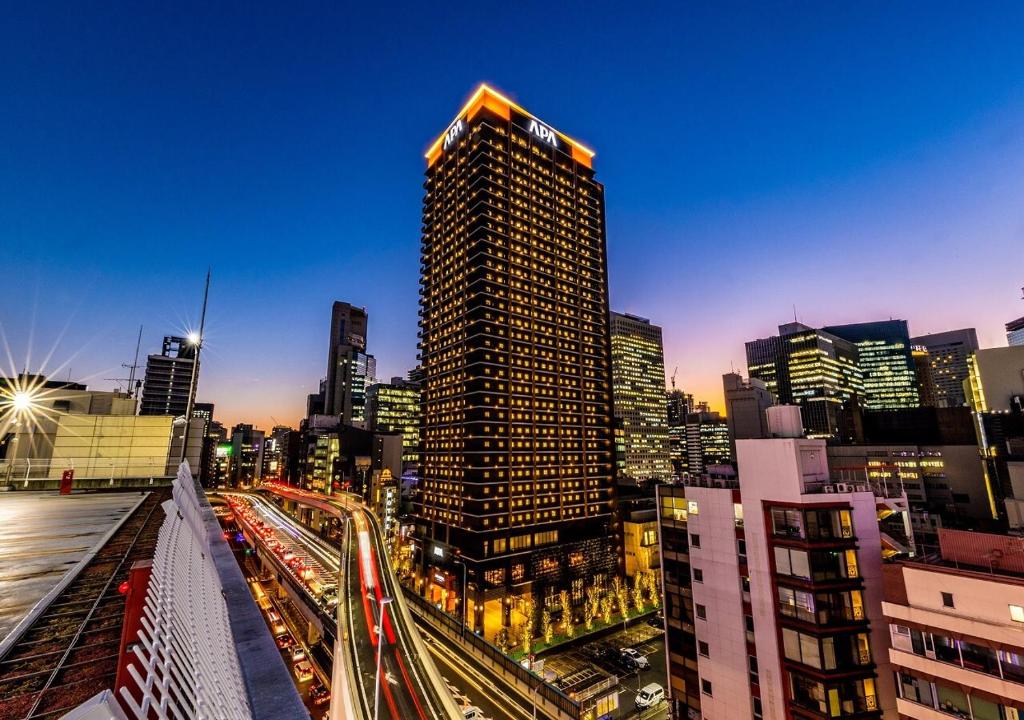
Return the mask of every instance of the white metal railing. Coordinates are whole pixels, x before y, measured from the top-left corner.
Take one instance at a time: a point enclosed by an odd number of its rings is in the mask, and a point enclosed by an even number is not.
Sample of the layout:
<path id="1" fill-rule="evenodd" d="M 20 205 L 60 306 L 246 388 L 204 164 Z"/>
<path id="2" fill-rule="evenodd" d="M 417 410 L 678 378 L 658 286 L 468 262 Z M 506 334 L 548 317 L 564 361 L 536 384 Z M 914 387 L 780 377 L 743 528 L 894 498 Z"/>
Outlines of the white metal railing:
<path id="1" fill-rule="evenodd" d="M 19 483 L 27 484 L 34 480 L 59 479 L 65 470 L 74 470 L 76 479 L 120 479 L 144 477 L 165 477 L 174 474 L 174 460 L 169 461 L 166 455 L 125 458 L 72 457 L 62 458 L 29 458 L 0 462 L 0 483 Z"/>
<path id="2" fill-rule="evenodd" d="M 158 538 L 137 644 L 130 650 L 134 655 L 127 668 L 130 678 L 117 697 L 105 690 L 63 716 L 66 720 L 308 720 L 308 714 L 245 582 L 206 497 L 193 479 L 187 462 L 180 464 L 173 488 L 173 499 L 162 504 L 166 515 Z"/>
<path id="3" fill-rule="evenodd" d="M 188 465 L 182 464 L 174 484 L 173 499 L 163 504 L 167 515 L 158 539 L 138 643 L 132 650 L 136 657 L 127 668 L 141 699 L 137 701 L 128 688 L 120 688 L 120 699 L 128 712 L 138 718 L 228 718 L 243 720 L 252 716 L 242 680 L 221 583 L 211 555 L 210 542 Z"/>

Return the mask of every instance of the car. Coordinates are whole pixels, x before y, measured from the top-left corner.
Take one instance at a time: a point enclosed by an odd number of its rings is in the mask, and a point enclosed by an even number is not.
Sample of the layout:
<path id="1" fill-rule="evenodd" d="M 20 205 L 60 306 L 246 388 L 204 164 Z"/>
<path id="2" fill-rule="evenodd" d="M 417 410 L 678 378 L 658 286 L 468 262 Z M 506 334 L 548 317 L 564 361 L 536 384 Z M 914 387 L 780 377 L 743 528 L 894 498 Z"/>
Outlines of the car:
<path id="1" fill-rule="evenodd" d="M 276 638 L 287 634 L 288 632 L 287 627 L 281 622 L 276 622 L 271 625 L 273 636 Z"/>
<path id="2" fill-rule="evenodd" d="M 313 670 L 311 664 L 306 660 L 302 660 L 294 664 L 293 670 L 298 681 L 303 682 L 313 679 Z"/>
<path id="3" fill-rule="evenodd" d="M 623 664 L 631 669 L 646 669 L 650 667 L 648 658 L 634 648 L 622 648 L 620 651 L 620 657 Z"/>
<path id="4" fill-rule="evenodd" d="M 482 710 L 477 706 L 471 706 L 463 709 L 463 716 L 465 720 L 487 720 Z"/>
<path id="5" fill-rule="evenodd" d="M 319 706 L 329 702 L 331 695 L 329 689 L 319 683 L 314 683 L 309 690 L 309 696 L 314 706 Z"/>
<path id="6" fill-rule="evenodd" d="M 644 709 L 654 707 L 659 704 L 664 700 L 664 690 L 658 683 L 650 683 L 642 688 L 635 697 L 635 704 L 638 709 Z"/>
<path id="7" fill-rule="evenodd" d="M 276 643 L 279 649 L 283 649 L 282 650 L 290 648 L 294 644 L 294 640 L 288 635 L 286 634 L 280 636 L 276 638 Z"/>
<path id="8" fill-rule="evenodd" d="M 291 647 L 290 652 L 290 656 L 293 663 L 295 663 L 305 659 L 306 655 L 304 648 L 300 645 L 296 644 Z"/>

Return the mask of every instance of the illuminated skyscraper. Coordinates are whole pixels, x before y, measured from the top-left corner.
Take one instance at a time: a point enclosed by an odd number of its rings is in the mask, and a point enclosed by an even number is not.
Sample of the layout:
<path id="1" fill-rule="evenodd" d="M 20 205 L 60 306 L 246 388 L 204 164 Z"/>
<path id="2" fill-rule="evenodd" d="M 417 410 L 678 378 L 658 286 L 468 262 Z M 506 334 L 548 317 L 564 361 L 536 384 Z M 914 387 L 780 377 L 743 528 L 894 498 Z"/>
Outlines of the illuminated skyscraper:
<path id="1" fill-rule="evenodd" d="M 413 464 L 417 462 L 418 456 L 420 405 L 420 384 L 398 377 L 393 377 L 389 383 L 376 383 L 367 390 L 366 417 L 367 429 L 376 432 L 400 432 L 403 436 L 403 464 Z"/>
<path id="2" fill-rule="evenodd" d="M 583 602 L 584 588 L 618 571 L 621 533 L 615 514 L 610 354 L 603 188 L 594 178 L 592 152 L 485 85 L 480 87 L 427 152 L 421 263 L 420 356 L 424 380 L 421 437 L 420 493 L 415 505 L 417 533 L 423 540 L 423 592 L 450 611 L 459 611 L 464 567 L 468 589 L 468 625 L 491 639 L 502 627 L 520 628 L 531 594 L 538 609 L 547 601 L 558 613 L 557 592 L 567 589 L 574 605 Z"/>
<path id="3" fill-rule="evenodd" d="M 853 343 L 857 348 L 857 361 L 863 380 L 863 406 L 869 410 L 890 410 L 919 407 L 920 399 L 907 322 L 902 319 L 824 327 L 823 331 Z"/>
<path id="4" fill-rule="evenodd" d="M 611 340 L 614 413 L 621 420 L 624 445 L 624 478 L 632 481 L 665 480 L 672 476 L 669 452 L 668 419 L 665 403 L 664 359 L 661 328 L 644 318 L 612 312 L 611 317 Z"/>
<path id="5" fill-rule="evenodd" d="M 856 397 L 864 397 L 864 384 L 855 344 L 823 330 L 815 329 L 797 322 L 779 326 L 779 335 L 746 343 L 749 376 L 764 381 L 767 390 L 777 397 L 779 403 L 800 405 L 804 427 L 810 437 L 830 437 L 836 434 L 838 427 L 837 413 L 844 403 Z"/>
<path id="6" fill-rule="evenodd" d="M 366 353 L 367 341 L 368 316 L 365 309 L 352 306 L 348 303 L 336 301 L 333 305 L 329 346 L 329 355 L 325 387 L 324 414 L 340 416 L 344 424 L 362 425 L 365 419 L 365 397 L 368 386 L 372 384 L 375 373 L 375 361 L 373 356 Z"/>
<path id="7" fill-rule="evenodd" d="M 933 405 L 940 407 L 962 407 L 966 402 L 963 385 L 968 376 L 968 359 L 971 353 L 980 348 L 975 328 L 967 328 L 920 336 L 911 340 L 912 345 L 926 347 L 930 369 L 930 378 L 933 388 L 922 388 L 922 396 L 928 395 L 930 390 L 934 389 L 935 398 L 928 398 Z"/>

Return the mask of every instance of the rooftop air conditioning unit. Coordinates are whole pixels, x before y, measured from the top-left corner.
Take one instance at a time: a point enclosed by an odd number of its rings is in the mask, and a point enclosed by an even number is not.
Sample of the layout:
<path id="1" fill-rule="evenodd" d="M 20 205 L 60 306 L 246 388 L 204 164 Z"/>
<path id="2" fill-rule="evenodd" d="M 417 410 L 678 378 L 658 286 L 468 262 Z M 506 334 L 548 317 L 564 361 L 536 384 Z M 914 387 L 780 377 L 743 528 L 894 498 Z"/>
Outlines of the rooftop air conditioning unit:
<path id="1" fill-rule="evenodd" d="M 848 483 L 835 483 L 835 492 L 840 493 L 847 493 L 855 491 L 852 485 Z"/>

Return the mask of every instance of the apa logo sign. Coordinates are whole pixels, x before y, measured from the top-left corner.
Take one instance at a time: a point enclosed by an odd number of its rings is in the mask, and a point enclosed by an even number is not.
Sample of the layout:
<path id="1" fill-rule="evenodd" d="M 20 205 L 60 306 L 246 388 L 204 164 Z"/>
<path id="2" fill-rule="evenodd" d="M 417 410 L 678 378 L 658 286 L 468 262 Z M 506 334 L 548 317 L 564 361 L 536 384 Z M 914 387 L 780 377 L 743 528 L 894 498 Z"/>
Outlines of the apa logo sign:
<path id="1" fill-rule="evenodd" d="M 556 135 L 553 130 L 531 119 L 529 126 L 529 131 L 541 140 L 550 144 L 554 147 L 558 147 L 558 140 Z"/>
<path id="2" fill-rule="evenodd" d="M 451 127 L 447 132 L 443 144 L 443 149 L 447 150 L 450 145 L 460 134 L 464 126 L 463 121 L 459 118 Z"/>

